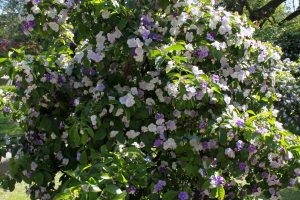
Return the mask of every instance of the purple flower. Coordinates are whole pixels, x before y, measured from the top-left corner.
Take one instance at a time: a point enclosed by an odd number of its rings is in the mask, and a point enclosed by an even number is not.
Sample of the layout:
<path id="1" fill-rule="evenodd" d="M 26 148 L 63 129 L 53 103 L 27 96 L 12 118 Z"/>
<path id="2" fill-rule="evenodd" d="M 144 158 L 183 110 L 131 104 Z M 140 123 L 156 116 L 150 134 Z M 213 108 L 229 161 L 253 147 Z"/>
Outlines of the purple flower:
<path id="1" fill-rule="evenodd" d="M 162 145 L 163 144 L 163 140 L 159 139 L 156 139 L 154 143 L 154 147 L 158 147 Z"/>
<path id="2" fill-rule="evenodd" d="M 133 185 L 131 185 L 128 189 L 128 193 L 130 194 L 134 194 L 136 191 L 137 190 L 135 186 Z"/>
<path id="3" fill-rule="evenodd" d="M 145 15 L 143 15 L 141 19 L 141 21 L 143 25 L 144 26 L 149 29 L 153 24 L 152 20 L 149 16 Z"/>
<path id="4" fill-rule="evenodd" d="M 218 173 L 215 173 L 215 175 L 212 175 L 210 178 L 210 183 L 213 188 L 214 188 L 218 186 L 220 186 L 224 184 L 224 179 L 223 177 L 218 175 Z"/>
<path id="5" fill-rule="evenodd" d="M 79 153 L 78 151 L 76 155 L 76 160 L 79 161 L 80 161 L 81 155 L 80 151 Z"/>
<path id="6" fill-rule="evenodd" d="M 197 96 L 195 96 L 197 100 L 201 100 L 203 98 L 204 94 L 201 90 L 200 92 L 195 95 Z"/>
<path id="7" fill-rule="evenodd" d="M 162 40 L 160 35 L 159 35 L 155 33 L 150 33 L 149 36 L 150 39 L 161 41 Z"/>
<path id="8" fill-rule="evenodd" d="M 202 81 L 202 90 L 206 90 L 207 89 L 207 85 L 208 85 L 206 81 Z"/>
<path id="9" fill-rule="evenodd" d="M 243 127 L 244 125 L 244 120 L 240 118 L 239 118 L 235 120 L 235 124 L 239 127 Z"/>
<path id="10" fill-rule="evenodd" d="M 241 151 L 244 146 L 245 143 L 243 141 L 239 140 L 236 142 L 237 150 L 240 151 Z"/>
<path id="11" fill-rule="evenodd" d="M 31 2 L 35 5 L 41 2 L 41 0 L 34 0 Z"/>
<path id="12" fill-rule="evenodd" d="M 143 39 L 145 40 L 149 38 L 149 31 L 147 30 L 143 32 L 142 35 Z"/>
<path id="13" fill-rule="evenodd" d="M 252 144 L 250 144 L 248 148 L 248 152 L 251 153 L 255 153 L 256 151 L 256 146 Z"/>
<path id="14" fill-rule="evenodd" d="M 59 127 L 59 129 L 63 129 L 64 127 L 64 123 L 62 122 L 60 122 Z"/>
<path id="15" fill-rule="evenodd" d="M 273 188 L 269 188 L 269 192 L 271 195 L 275 195 L 276 194 L 276 190 Z"/>
<path id="16" fill-rule="evenodd" d="M 202 129 L 206 129 L 208 126 L 206 122 L 204 121 L 200 121 L 199 128 Z"/>
<path id="17" fill-rule="evenodd" d="M 157 184 L 154 185 L 154 189 L 153 192 L 156 193 L 162 190 L 165 185 L 166 187 L 166 182 L 162 180 L 159 180 Z"/>
<path id="18" fill-rule="evenodd" d="M 239 163 L 239 168 L 241 171 L 245 171 L 245 170 L 247 166 L 244 162 L 240 162 L 242 163 Z"/>
<path id="19" fill-rule="evenodd" d="M 214 41 L 216 36 L 216 33 L 214 32 L 209 32 L 211 33 L 207 33 L 207 39 L 210 41 Z"/>
<path id="20" fill-rule="evenodd" d="M 217 160 L 218 159 L 214 158 L 211 163 L 211 167 L 213 168 L 217 167 Z"/>
<path id="21" fill-rule="evenodd" d="M 188 200 L 188 196 L 189 197 L 187 192 L 180 192 L 178 196 L 179 199 L 182 200 Z"/>
<path id="22" fill-rule="evenodd" d="M 57 79 L 57 83 L 60 84 L 62 84 L 64 82 L 63 77 L 62 75 L 58 75 Z"/>
<path id="23" fill-rule="evenodd" d="M 253 73 L 255 73 L 255 67 L 254 66 L 250 66 L 249 68 L 249 72 L 252 74 Z"/>
<path id="24" fill-rule="evenodd" d="M 220 79 L 219 76 L 214 74 L 212 77 L 212 82 L 215 83 L 219 82 Z"/>
<path id="25" fill-rule="evenodd" d="M 16 81 L 16 83 L 15 84 L 18 89 L 20 89 L 22 86 L 20 81 Z"/>
<path id="26" fill-rule="evenodd" d="M 23 21 L 22 24 L 22 30 L 25 34 L 29 34 L 35 26 L 35 21 L 31 20 L 29 21 Z"/>
<path id="27" fill-rule="evenodd" d="M 172 130 L 170 131 L 175 130 L 176 130 L 176 122 L 173 120 L 169 120 L 169 122 L 168 120 L 166 124 L 167 128 L 167 129 Z"/>
<path id="28" fill-rule="evenodd" d="M 194 54 L 199 60 L 203 60 L 202 59 L 208 56 L 208 50 L 204 49 L 199 49 L 195 51 Z"/>
<path id="29" fill-rule="evenodd" d="M 162 119 L 164 119 L 164 115 L 161 113 L 157 113 L 155 116 L 156 121 L 157 120 Z"/>
<path id="30" fill-rule="evenodd" d="M 201 143 L 201 145 L 204 150 L 208 149 L 209 145 L 208 142 L 205 141 Z"/>
<path id="31" fill-rule="evenodd" d="M 50 82 L 52 80 L 53 76 L 52 75 L 48 73 L 48 74 L 45 75 L 46 79 L 46 81 Z"/>
<path id="32" fill-rule="evenodd" d="M 91 76 L 95 76 L 97 72 L 96 69 L 96 67 L 92 67 L 90 70 L 90 72 L 89 72 Z"/>
<path id="33" fill-rule="evenodd" d="M 96 90 L 100 91 L 100 92 L 104 91 L 105 87 L 106 86 L 102 83 L 96 86 Z"/>
<path id="34" fill-rule="evenodd" d="M 262 177 L 266 179 L 267 178 L 269 177 L 269 173 L 265 172 L 262 172 Z"/>

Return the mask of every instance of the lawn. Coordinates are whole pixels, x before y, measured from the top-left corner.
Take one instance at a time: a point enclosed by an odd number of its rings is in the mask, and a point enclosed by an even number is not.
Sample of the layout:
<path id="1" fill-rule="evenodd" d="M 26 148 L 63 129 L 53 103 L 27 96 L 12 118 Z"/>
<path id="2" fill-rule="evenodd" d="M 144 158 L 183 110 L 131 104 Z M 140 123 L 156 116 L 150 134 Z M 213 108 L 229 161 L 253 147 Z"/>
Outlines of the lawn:
<path id="1" fill-rule="evenodd" d="M 2 189 L 0 189 L 0 200 L 27 200 L 31 199 L 27 196 L 25 187 L 25 183 L 20 183 L 16 184 L 16 187 L 14 191 L 13 192 L 5 191 Z"/>
<path id="2" fill-rule="evenodd" d="M 7 117 L 3 116 L 5 115 L 0 114 L 0 136 L 3 135 L 12 135 L 21 134 L 22 132 L 20 128 L 13 122 Z"/>

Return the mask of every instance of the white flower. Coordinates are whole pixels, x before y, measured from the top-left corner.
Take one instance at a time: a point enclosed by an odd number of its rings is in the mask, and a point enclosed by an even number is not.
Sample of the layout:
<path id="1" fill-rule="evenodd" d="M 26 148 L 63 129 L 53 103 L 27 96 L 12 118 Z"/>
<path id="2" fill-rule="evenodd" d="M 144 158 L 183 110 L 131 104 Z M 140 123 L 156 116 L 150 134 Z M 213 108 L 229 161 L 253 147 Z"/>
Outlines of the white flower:
<path id="1" fill-rule="evenodd" d="M 141 47 L 143 46 L 143 44 L 140 40 L 139 38 L 131 38 L 133 39 L 129 39 L 128 38 L 127 43 L 130 48 Z"/>
<path id="2" fill-rule="evenodd" d="M 96 53 L 91 50 L 88 50 L 88 54 L 87 57 L 92 60 L 96 62 L 101 62 L 99 61 L 103 60 L 104 57 L 103 54 Z"/>
<path id="3" fill-rule="evenodd" d="M 230 148 L 226 148 L 225 151 L 225 155 L 229 157 L 230 158 L 235 158 L 235 152 Z"/>
<path id="4" fill-rule="evenodd" d="M 151 132 L 156 133 L 157 131 L 157 126 L 154 124 L 152 123 L 148 125 L 148 129 L 150 133 Z"/>
<path id="5" fill-rule="evenodd" d="M 192 69 L 193 74 L 196 76 L 197 76 L 204 73 L 202 70 L 198 70 L 200 69 L 196 66 L 193 66 Z"/>
<path id="6" fill-rule="evenodd" d="M 119 132 L 120 131 L 111 131 L 110 134 L 110 138 L 114 138 Z"/>
<path id="7" fill-rule="evenodd" d="M 104 10 L 101 14 L 102 18 L 104 19 L 108 19 L 109 18 L 111 13 L 107 10 Z"/>
<path id="8" fill-rule="evenodd" d="M 131 90 L 131 94 L 134 95 L 138 95 L 138 91 L 136 87 L 132 87 Z"/>
<path id="9" fill-rule="evenodd" d="M 228 95 L 224 95 L 224 100 L 226 104 L 230 104 L 231 99 Z"/>
<path id="10" fill-rule="evenodd" d="M 124 110 L 121 108 L 119 108 L 116 113 L 115 116 L 119 116 L 123 114 Z"/>
<path id="11" fill-rule="evenodd" d="M 49 22 L 48 24 L 51 29 L 56 32 L 60 31 L 59 30 L 59 25 L 55 22 Z"/>
<path id="12" fill-rule="evenodd" d="M 31 170 L 34 171 L 35 171 L 38 166 L 37 163 L 33 162 L 31 164 Z"/>
<path id="13" fill-rule="evenodd" d="M 96 118 L 97 120 L 97 116 L 96 115 L 92 115 L 90 118 L 93 126 L 95 126 L 97 123 Z"/>
<path id="14" fill-rule="evenodd" d="M 146 101 L 146 105 L 150 105 L 149 106 L 155 105 L 155 101 L 151 98 L 147 98 Z"/>
<path id="15" fill-rule="evenodd" d="M 175 140 L 173 138 L 169 138 L 168 140 L 164 142 L 163 147 L 164 150 L 173 149 L 173 150 L 176 149 L 177 146 Z"/>
<path id="16" fill-rule="evenodd" d="M 36 14 L 40 13 L 40 8 L 38 6 L 34 5 L 31 9 L 34 14 Z"/>
<path id="17" fill-rule="evenodd" d="M 68 165 L 69 161 L 69 159 L 65 158 L 62 160 L 62 165 L 64 165 L 64 166 Z"/>
<path id="18" fill-rule="evenodd" d="M 187 32 L 185 37 L 188 42 L 192 42 L 194 37 L 192 32 Z"/>
<path id="19" fill-rule="evenodd" d="M 128 93 L 128 94 L 124 96 L 119 98 L 119 102 L 127 107 L 132 107 L 135 103 L 134 96 L 133 98 L 132 94 Z"/>
<path id="20" fill-rule="evenodd" d="M 133 139 L 140 135 L 140 132 L 137 132 L 133 130 L 128 131 L 126 132 L 126 136 L 130 139 Z"/>

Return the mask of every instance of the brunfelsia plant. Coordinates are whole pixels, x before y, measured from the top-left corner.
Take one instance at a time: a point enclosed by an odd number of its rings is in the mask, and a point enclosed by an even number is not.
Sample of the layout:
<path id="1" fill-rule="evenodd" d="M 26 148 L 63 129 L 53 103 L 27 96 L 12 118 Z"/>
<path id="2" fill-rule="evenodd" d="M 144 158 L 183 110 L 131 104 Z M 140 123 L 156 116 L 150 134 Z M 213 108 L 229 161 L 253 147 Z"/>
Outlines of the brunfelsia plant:
<path id="1" fill-rule="evenodd" d="M 206 199 L 280 198 L 280 189 L 289 187 L 299 188 L 299 138 L 285 130 L 280 122 L 276 121 L 278 110 L 274 109 L 274 104 L 281 95 L 276 88 L 276 75 L 285 73 L 284 63 L 280 59 L 280 49 L 252 39 L 253 29 L 245 18 L 196 0 L 176 1 L 164 1 L 66 0 L 30 0 L 27 4 L 29 15 L 24 17 L 22 25 L 24 32 L 39 41 L 41 52 L 37 55 L 26 54 L 26 49 L 16 50 L 1 60 L 5 66 L 0 70 L 10 76 L 18 90 L 11 95 L 11 101 L 1 101 L 19 121 L 26 133 L 18 142 L 6 142 L 6 148 L 12 152 L 13 157 L 10 162 L 10 171 L 7 177 L 1 181 L 3 187 L 13 189 L 15 182 L 25 181 L 30 186 L 28 191 L 32 199 Z M 57 174 L 61 175 L 59 184 L 55 186 L 54 178 Z"/>

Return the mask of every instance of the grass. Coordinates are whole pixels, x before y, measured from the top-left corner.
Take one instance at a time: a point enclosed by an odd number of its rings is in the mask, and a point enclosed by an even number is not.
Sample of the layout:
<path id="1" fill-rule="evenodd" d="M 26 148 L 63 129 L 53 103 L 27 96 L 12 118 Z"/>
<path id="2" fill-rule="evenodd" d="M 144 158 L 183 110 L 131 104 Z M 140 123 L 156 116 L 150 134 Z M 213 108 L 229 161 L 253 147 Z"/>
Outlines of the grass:
<path id="1" fill-rule="evenodd" d="M 5 115 L 0 114 L 0 135 L 12 135 L 21 134 L 22 132 L 20 128 L 13 122 L 7 117 L 3 116 Z"/>
<path id="2" fill-rule="evenodd" d="M 31 199 L 27 196 L 25 186 L 27 185 L 24 183 L 20 183 L 16 184 L 16 187 L 14 191 L 13 192 L 5 191 L 2 189 L 0 189 L 0 199 L 3 200 L 27 200 Z"/>

